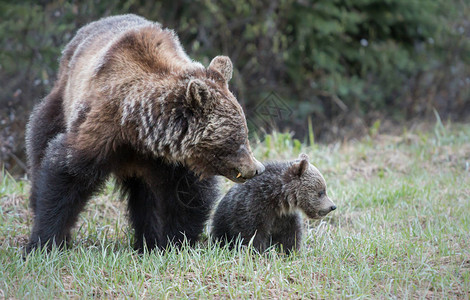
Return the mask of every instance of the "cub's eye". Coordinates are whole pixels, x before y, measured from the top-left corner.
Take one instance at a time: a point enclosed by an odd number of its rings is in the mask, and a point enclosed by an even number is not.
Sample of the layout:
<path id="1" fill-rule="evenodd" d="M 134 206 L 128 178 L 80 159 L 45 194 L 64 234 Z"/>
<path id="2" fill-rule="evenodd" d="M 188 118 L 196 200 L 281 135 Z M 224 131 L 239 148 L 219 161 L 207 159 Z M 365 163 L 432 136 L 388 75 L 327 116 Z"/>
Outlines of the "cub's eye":
<path id="1" fill-rule="evenodd" d="M 325 195 L 325 191 L 323 190 L 318 193 L 318 197 L 321 197 Z"/>

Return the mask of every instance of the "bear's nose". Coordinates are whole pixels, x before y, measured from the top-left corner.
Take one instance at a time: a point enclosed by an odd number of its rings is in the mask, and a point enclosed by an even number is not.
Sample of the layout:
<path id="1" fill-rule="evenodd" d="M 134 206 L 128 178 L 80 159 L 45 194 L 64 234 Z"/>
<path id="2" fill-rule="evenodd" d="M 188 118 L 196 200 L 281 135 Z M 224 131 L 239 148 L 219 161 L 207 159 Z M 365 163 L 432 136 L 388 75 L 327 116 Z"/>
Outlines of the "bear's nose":
<path id="1" fill-rule="evenodd" d="M 263 173 L 265 170 L 265 166 L 261 163 L 258 161 L 256 161 L 256 168 L 255 175 L 259 175 Z"/>
<path id="2" fill-rule="evenodd" d="M 332 211 L 336 209 L 338 207 L 334 206 L 331 206 L 330 209 Z"/>

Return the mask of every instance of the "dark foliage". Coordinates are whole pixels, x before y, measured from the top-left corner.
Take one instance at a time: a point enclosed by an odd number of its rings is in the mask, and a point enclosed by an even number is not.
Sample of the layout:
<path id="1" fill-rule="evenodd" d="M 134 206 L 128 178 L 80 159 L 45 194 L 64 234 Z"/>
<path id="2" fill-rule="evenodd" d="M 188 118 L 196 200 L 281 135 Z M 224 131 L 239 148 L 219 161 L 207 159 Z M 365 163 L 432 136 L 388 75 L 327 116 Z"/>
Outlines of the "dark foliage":
<path id="1" fill-rule="evenodd" d="M 190 57 L 208 64 L 215 55 L 224 54 L 230 56 L 236 69 L 230 85 L 246 109 L 251 127 L 260 126 L 256 110 L 273 91 L 292 112 L 287 121 L 275 115 L 269 117 L 280 129 L 291 128 L 300 138 L 305 134 L 308 119 L 312 120 L 314 130 L 319 138 L 342 134 L 336 129 L 357 124 L 357 120 L 365 120 L 365 124 L 375 121 L 377 114 L 401 121 L 407 119 L 432 115 L 435 108 L 442 117 L 456 119 L 467 116 L 470 108 L 470 25 L 468 18 L 470 7 L 467 1 L 455 0 L 390 1 L 376 0 L 323 0 L 227 1 L 201 0 L 197 1 L 181 0 L 160 2 L 132 0 L 113 1 L 103 0 L 66 1 L 62 0 L 40 1 L 4 1 L 0 2 L 0 155 L 0 161 L 13 172 L 24 172 L 24 127 L 30 110 L 50 89 L 57 73 L 58 61 L 62 47 L 69 41 L 77 29 L 89 22 L 110 15 L 132 12 L 160 22 L 165 26 L 175 29 Z"/>

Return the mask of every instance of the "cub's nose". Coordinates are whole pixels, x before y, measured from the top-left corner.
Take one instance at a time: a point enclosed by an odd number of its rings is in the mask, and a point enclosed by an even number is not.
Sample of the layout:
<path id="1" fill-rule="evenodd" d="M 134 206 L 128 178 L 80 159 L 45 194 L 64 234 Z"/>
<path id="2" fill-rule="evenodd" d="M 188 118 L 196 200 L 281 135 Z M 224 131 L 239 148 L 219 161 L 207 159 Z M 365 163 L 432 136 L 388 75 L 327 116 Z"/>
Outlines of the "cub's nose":
<path id="1" fill-rule="evenodd" d="M 332 211 L 336 209 L 337 207 L 333 205 L 333 206 L 330 207 L 331 212 Z"/>

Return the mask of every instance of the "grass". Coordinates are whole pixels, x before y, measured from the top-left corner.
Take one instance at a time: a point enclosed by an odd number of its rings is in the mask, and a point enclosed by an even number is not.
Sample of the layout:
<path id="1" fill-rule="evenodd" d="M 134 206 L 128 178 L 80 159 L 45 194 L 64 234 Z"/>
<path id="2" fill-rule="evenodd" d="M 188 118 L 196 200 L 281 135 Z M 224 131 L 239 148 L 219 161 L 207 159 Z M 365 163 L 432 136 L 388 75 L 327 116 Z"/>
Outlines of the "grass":
<path id="1" fill-rule="evenodd" d="M 379 135 L 374 128 L 370 136 L 360 141 L 323 145 L 314 144 L 307 147 L 286 134 L 273 134 L 254 146 L 255 156 L 265 159 L 292 159 L 304 151 L 325 176 L 331 198 L 335 199 L 338 209 L 323 220 L 311 223 L 301 253 L 286 257 L 273 251 L 260 255 L 245 247 L 230 251 L 212 244 L 205 235 L 197 246 L 139 255 L 132 250 L 132 234 L 126 222 L 125 206 L 113 192 L 113 184 L 109 182 L 104 194 L 92 199 L 79 220 L 71 249 L 46 253 L 37 252 L 22 260 L 22 249 L 28 238 L 32 216 L 28 208 L 28 181 L 16 181 L 4 173 L 0 173 L 0 298 L 64 298 L 68 297 L 147 298 L 385 298 L 470 298 L 470 125 L 443 125 L 439 122 L 433 129 L 425 131 L 406 131 L 400 136 Z M 223 188 L 227 189 L 231 183 L 225 182 Z"/>

